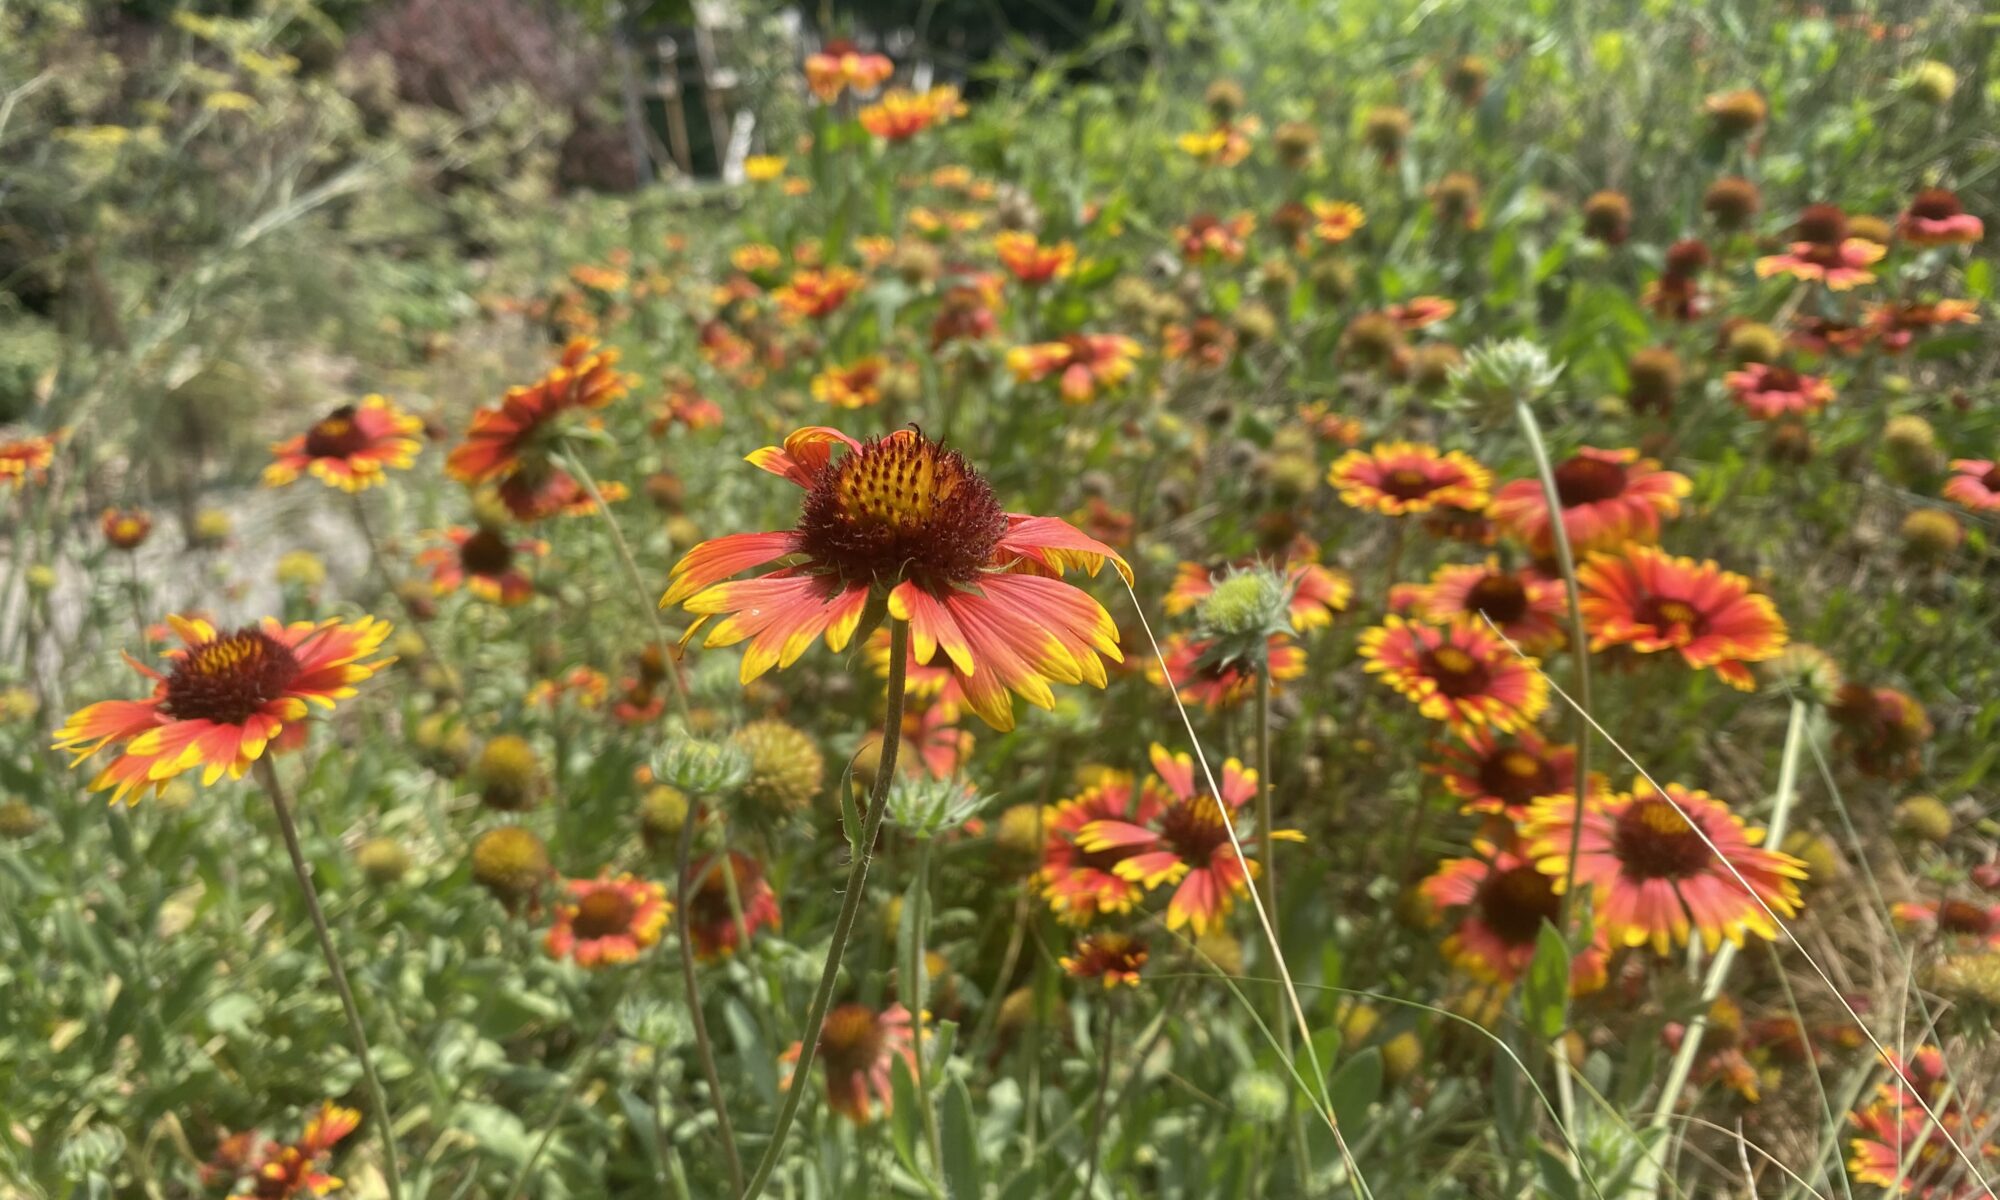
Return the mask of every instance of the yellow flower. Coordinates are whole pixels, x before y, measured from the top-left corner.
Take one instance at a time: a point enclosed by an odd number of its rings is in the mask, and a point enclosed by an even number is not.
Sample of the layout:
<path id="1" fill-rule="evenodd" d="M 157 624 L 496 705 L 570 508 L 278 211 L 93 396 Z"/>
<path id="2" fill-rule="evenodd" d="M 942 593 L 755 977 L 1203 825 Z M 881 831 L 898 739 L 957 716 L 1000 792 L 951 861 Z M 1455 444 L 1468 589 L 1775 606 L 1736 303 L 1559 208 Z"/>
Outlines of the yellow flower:
<path id="1" fill-rule="evenodd" d="M 745 177 L 754 182 L 765 182 L 779 178 L 785 171 L 786 159 L 780 156 L 766 155 L 753 155 L 745 159 L 743 166 Z"/>
<path id="2" fill-rule="evenodd" d="M 257 107 L 257 101 L 249 95 L 236 90 L 223 90 L 209 94 L 204 100 L 204 106 L 213 111 L 229 111 L 240 112 L 249 111 Z"/>

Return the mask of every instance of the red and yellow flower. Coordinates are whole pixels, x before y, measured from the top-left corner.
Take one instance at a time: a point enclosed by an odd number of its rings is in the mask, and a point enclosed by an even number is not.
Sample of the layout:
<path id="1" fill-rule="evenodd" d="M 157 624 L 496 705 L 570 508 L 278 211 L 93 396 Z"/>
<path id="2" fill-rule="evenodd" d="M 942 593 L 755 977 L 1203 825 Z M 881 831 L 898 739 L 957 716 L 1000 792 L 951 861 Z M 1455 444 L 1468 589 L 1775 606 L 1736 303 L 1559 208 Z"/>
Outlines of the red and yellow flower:
<path id="1" fill-rule="evenodd" d="M 1325 244 L 1337 244 L 1348 240 L 1366 224 L 1366 214 L 1360 206 L 1350 201 L 1311 201 L 1309 206 L 1313 222 L 1311 229 L 1314 237 Z"/>
<path id="2" fill-rule="evenodd" d="M 700 618 L 687 636 L 716 616 L 703 645 L 716 647 L 748 642 L 740 672 L 746 684 L 774 667 L 788 666 L 823 635 L 830 650 L 844 650 L 872 602 L 910 626 L 911 644 L 922 664 L 943 652 L 971 709 L 998 730 L 1013 727 L 1012 693 L 1046 709 L 1054 704 L 1050 683 L 1107 683 L 1103 660 L 1121 661 L 1115 623 L 1095 600 L 1060 577 L 1070 568 L 1095 573 L 1108 561 L 1130 582 L 1130 568 L 1114 550 L 1058 519 L 1005 513 L 987 482 L 960 456 L 910 429 L 862 442 L 827 427 L 807 427 L 749 457 L 756 466 L 793 482 L 807 492 L 798 524 L 790 530 L 732 535 L 697 545 L 675 565 L 663 606 L 679 603 Z M 782 560 L 785 565 L 753 579 L 724 583 L 739 572 Z"/>
<path id="3" fill-rule="evenodd" d="M 1043 843 L 1042 862 L 1037 877 L 1041 891 L 1057 918 L 1071 925 L 1086 925 L 1101 915 L 1130 912 L 1144 891 L 1137 882 L 1118 870 L 1119 864 L 1139 851 L 1125 846 L 1088 850 L 1078 843 L 1081 830 L 1106 820 L 1147 825 L 1164 809 L 1167 799 L 1152 779 L 1137 787 L 1130 773 L 1112 772 L 1083 789 L 1078 795 L 1042 809 Z"/>
<path id="4" fill-rule="evenodd" d="M 1017 281 L 1026 286 L 1037 287 L 1068 276 L 1075 265 L 1077 254 L 1074 244 L 1066 241 L 1044 246 L 1032 233 L 1011 230 L 998 233 L 994 239 L 994 249 L 1001 262 Z"/>
<path id="5" fill-rule="evenodd" d="M 1447 320 L 1457 312 L 1457 303 L 1449 298 L 1429 295 L 1421 295 L 1401 303 L 1391 304 L 1382 313 L 1406 331 L 1413 331 Z"/>
<path id="6" fill-rule="evenodd" d="M 327 485 L 354 493 L 386 482 L 386 471 L 410 468 L 421 449 L 422 420 L 405 412 L 382 395 L 370 394 L 358 404 L 340 406 L 312 426 L 306 433 L 272 445 L 273 462 L 266 467 L 262 478 L 267 487 L 285 486 L 307 472 Z"/>
<path id="7" fill-rule="evenodd" d="M 911 1066 L 915 1033 L 909 1011 L 899 1004 L 878 1012 L 864 1004 L 852 1003 L 834 1007 L 827 1013 L 819 1035 L 817 1059 L 825 1070 L 827 1103 L 836 1112 L 857 1125 L 866 1125 L 877 1115 L 889 1116 L 893 1106 L 892 1064 L 898 1057 Z M 795 1065 L 803 1048 L 795 1042 L 781 1060 Z M 788 1072 L 786 1086 L 793 1083 Z"/>
<path id="8" fill-rule="evenodd" d="M 1346 611 L 1353 594 L 1353 581 L 1343 572 L 1314 562 L 1298 562 L 1284 569 L 1291 588 L 1288 612 L 1293 629 L 1301 633 L 1330 625 L 1334 614 Z M 1183 561 L 1179 565 L 1164 604 L 1168 616 L 1179 616 L 1195 609 L 1214 592 L 1219 571 L 1199 563 Z"/>
<path id="9" fill-rule="evenodd" d="M 1163 647 L 1164 673 L 1159 663 L 1149 660 L 1146 665 L 1147 678 L 1157 686 L 1170 679 L 1183 703 L 1199 704 L 1211 712 L 1231 707 L 1253 697 L 1258 675 L 1249 662 L 1216 662 L 1211 652 L 1214 643 L 1177 634 L 1170 635 Z M 1267 638 L 1265 656 L 1273 686 L 1301 677 L 1306 669 L 1306 651 L 1294 641 L 1279 633 Z"/>
<path id="10" fill-rule="evenodd" d="M 250 1180 L 248 1190 L 234 1193 L 229 1200 L 283 1200 L 291 1197 L 322 1196 L 342 1186 L 342 1180 L 319 1169 L 337 1144 L 360 1126 L 360 1112 L 327 1102 L 308 1120 L 298 1141 L 289 1145 L 274 1141 L 266 1142 L 254 1169 L 248 1165 L 254 1134 L 248 1132 L 226 1139 L 213 1161 L 202 1168 L 205 1182 L 235 1181 L 246 1174 Z"/>
<path id="11" fill-rule="evenodd" d="M 581 506 L 587 512 L 592 507 L 586 490 L 570 474 L 554 464 L 553 455 L 561 438 L 563 418 L 601 409 L 628 393 L 629 381 L 614 369 L 618 353 L 584 337 L 569 341 L 557 366 L 533 385 L 508 389 L 500 405 L 475 412 L 465 440 L 449 454 L 445 469 L 452 478 L 471 485 L 498 483 L 500 497 L 518 518 L 539 519 Z"/>
<path id="12" fill-rule="evenodd" d="M 1069 403 L 1089 403 L 1102 391 L 1114 389 L 1130 377 L 1141 348 L 1136 340 L 1118 334 L 1069 334 L 1056 341 L 1014 347 L 1007 352 L 1006 365 L 1020 382 L 1038 382 L 1054 375 L 1059 377 L 1060 395 Z"/>
<path id="13" fill-rule="evenodd" d="M 1576 785 L 1576 752 L 1574 746 L 1551 744 L 1530 726 L 1505 736 L 1483 728 L 1458 729 L 1459 742 L 1442 747 L 1442 761 L 1424 768 L 1439 776 L 1447 790 L 1462 801 L 1462 812 L 1500 815 L 1517 821 L 1540 799 L 1574 794 Z"/>
<path id="14" fill-rule="evenodd" d="M 1927 246 L 1976 243 L 1983 238 L 1983 222 L 1977 217 L 1965 212 L 1957 195 L 1948 189 L 1932 188 L 1918 193 L 1897 220 L 1897 233 L 1905 241 L 1914 245 Z"/>
<path id="15" fill-rule="evenodd" d="M 1141 971 L 1148 958 L 1148 952 L 1143 942 L 1127 933 L 1106 931 L 1080 935 L 1073 951 L 1059 960 L 1066 973 L 1077 980 L 1100 980 L 1107 990 L 1123 984 L 1136 987 L 1140 980 Z"/>
<path id="16" fill-rule="evenodd" d="M 592 879 L 570 879 L 563 882 L 564 898 L 555 905 L 552 924 L 546 936 L 546 948 L 551 957 L 573 959 L 580 967 L 595 968 L 635 961 L 643 950 L 657 944 L 673 908 L 662 885 L 622 874 Z"/>
<path id="17" fill-rule="evenodd" d="M 1555 882 L 1522 855 L 1482 842 L 1475 842 L 1476 856 L 1448 860 L 1418 886 L 1435 919 L 1457 909 L 1453 928 L 1441 945 L 1442 954 L 1453 966 L 1485 982 L 1510 985 L 1522 976 L 1534 958 L 1542 926 L 1560 921 L 1561 898 Z M 1606 980 L 1606 953 L 1595 943 L 1571 959 L 1571 994 L 1582 994 L 1602 988 Z"/>
<path id="18" fill-rule="evenodd" d="M 815 399 L 838 408 L 855 409 L 873 406 L 881 400 L 881 386 L 887 364 L 881 356 L 867 356 L 846 365 L 829 365 L 812 378 L 810 385 L 811 393 Z"/>
<path id="19" fill-rule="evenodd" d="M 1892 915 L 1899 926 L 1931 933 L 1943 939 L 1975 943 L 2000 951 L 2000 903 L 1984 905 L 1960 899 L 1948 899 L 1898 903 L 1892 906 Z"/>
<path id="20" fill-rule="evenodd" d="M 1392 516 L 1428 512 L 1443 506 L 1478 511 L 1488 503 L 1492 479 L 1490 471 L 1462 451 L 1441 452 L 1433 446 L 1404 442 L 1387 442 L 1362 450 L 1350 450 L 1333 464 L 1328 473 L 1328 483 L 1337 489 L 1340 499 L 1350 506 Z"/>
<path id="21" fill-rule="evenodd" d="M 443 596 L 465 587 L 485 601 L 510 607 L 526 602 L 534 595 L 534 583 L 520 564 L 524 558 L 544 556 L 549 550 L 548 542 L 533 538 L 509 539 L 504 532 L 482 525 L 475 528 L 453 527 L 441 533 L 448 545 L 428 547 L 416 556 L 416 563 L 429 569 L 432 594 Z"/>
<path id="22" fill-rule="evenodd" d="M 1748 826 L 1721 801 L 1700 790 L 1669 783 L 1664 795 L 1642 780 L 1631 792 L 1592 796 L 1579 815 L 1574 798 L 1550 798 L 1535 805 L 1522 829 L 1528 856 L 1560 885 L 1567 869 L 1572 827 L 1579 824 L 1575 882 L 1592 891 L 1594 917 L 1613 947 L 1650 946 L 1663 956 L 1697 933 L 1711 952 L 1725 939 L 1740 947 L 1747 933 L 1774 940 L 1780 935 L 1767 910 L 1781 918 L 1793 917 L 1800 907 L 1798 881 L 1807 877 L 1804 864 L 1792 856 L 1761 847 L 1764 830 Z"/>
<path id="23" fill-rule="evenodd" d="M 1500 567 L 1498 559 L 1489 556 L 1483 564 L 1449 564 L 1438 567 L 1428 584 L 1420 587 L 1413 598 L 1415 612 L 1426 620 L 1443 625 L 1461 618 L 1490 619 L 1508 638 L 1532 652 L 1540 653 L 1561 645 L 1565 639 L 1564 620 L 1567 608 L 1564 586 L 1529 569 L 1509 571 Z"/>
<path id="24" fill-rule="evenodd" d="M 832 104 L 845 91 L 850 89 L 858 94 L 872 93 L 894 74 L 894 66 L 891 60 L 880 54 L 863 52 L 853 42 L 835 38 L 805 59 L 804 70 L 810 90 L 821 103 Z"/>
<path id="25" fill-rule="evenodd" d="M 126 551 L 135 550 L 147 540 L 153 528 L 152 516 L 143 509 L 130 509 L 108 508 L 101 514 L 100 527 L 107 544 L 116 549 Z"/>
<path id="26" fill-rule="evenodd" d="M 1805 415 L 1819 412 L 1835 397 L 1834 387 L 1823 378 L 1802 373 L 1786 366 L 1763 363 L 1751 363 L 1726 375 L 1724 382 L 1730 388 L 1734 401 L 1756 419 L 1767 421 L 1790 415 Z"/>
<path id="27" fill-rule="evenodd" d="M 922 94 L 899 88 L 884 93 L 879 102 L 862 109 L 857 116 L 861 124 L 873 136 L 891 142 L 906 141 L 934 125 L 942 125 L 967 111 L 955 87 L 939 85 Z"/>
<path id="28" fill-rule="evenodd" d="M 1619 646 L 1641 654 L 1674 651 L 1692 670 L 1712 669 L 1728 683 L 1742 690 L 1754 689 L 1754 679 L 1744 664 L 1777 657 L 1787 643 L 1786 626 L 1768 597 L 1752 593 L 1749 579 L 1720 568 L 1716 563 L 1669 555 L 1653 547 L 1633 544 L 1616 554 L 1595 552 L 1578 568 L 1579 602 L 1593 652 Z"/>
<path id="29" fill-rule="evenodd" d="M 1651 542 L 1657 540 L 1661 519 L 1678 515 L 1681 501 L 1693 491 L 1687 476 L 1660 468 L 1659 461 L 1641 457 L 1635 449 L 1604 450 L 1586 446 L 1554 468 L 1553 473 L 1567 538 L 1577 555 L 1594 548 L 1611 548 L 1629 541 Z M 1507 532 L 1528 545 L 1537 555 L 1553 552 L 1550 512 L 1540 482 L 1531 478 L 1509 482 L 1494 495 L 1488 514 Z"/>
<path id="30" fill-rule="evenodd" d="M 1181 151 L 1201 164 L 1223 167 L 1234 166 L 1246 159 L 1253 148 L 1253 138 L 1262 126 L 1254 116 L 1235 121 L 1220 121 L 1210 128 L 1185 132 L 1177 136 L 1176 143 Z"/>
<path id="31" fill-rule="evenodd" d="M 1832 291 L 1846 291 L 1862 284 L 1873 282 L 1876 277 L 1868 268 L 1881 259 L 1886 251 L 1882 245 L 1865 239 L 1851 237 L 1835 242 L 1827 243 L 1803 241 L 1792 243 L 1787 253 L 1762 257 L 1756 261 L 1755 270 L 1760 279 L 1782 274 L 1801 281 L 1820 282 Z"/>
<path id="32" fill-rule="evenodd" d="M 54 748 L 72 753 L 75 763 L 115 745 L 118 756 L 90 782 L 90 791 L 112 789 L 112 800 L 135 803 L 146 790 L 156 794 L 174 777 L 200 767 L 207 785 L 226 775 L 239 779 L 282 732 L 304 720 L 312 703 L 329 709 L 393 659 L 372 659 L 391 632 L 388 623 L 371 618 L 283 624 L 271 618 L 224 634 L 204 620 L 167 617 L 183 646 L 167 651 L 164 674 L 127 657 L 133 668 L 156 683 L 147 700 L 107 700 L 80 709 L 57 731 Z"/>
<path id="33" fill-rule="evenodd" d="M 53 462 L 56 443 L 63 434 L 59 432 L 53 435 L 32 435 L 0 440 L 0 485 L 22 486 L 29 482 L 40 483 L 46 478 L 47 470 Z"/>
<path id="34" fill-rule="evenodd" d="M 1927 303 L 1888 303 L 1871 306 L 1868 310 L 1867 321 L 1856 333 L 1856 342 L 1871 338 L 1887 353 L 1900 353 L 1910 346 L 1918 332 L 1934 329 L 1950 324 L 1979 324 L 1976 302 L 1962 299 L 1942 299 Z"/>
<path id="35" fill-rule="evenodd" d="M 1181 250 L 1183 257 L 1190 262 L 1213 260 L 1232 262 L 1239 260 L 1245 252 L 1245 239 L 1255 230 L 1254 214 L 1244 211 L 1225 219 L 1210 212 L 1197 213 L 1174 230 L 1174 240 Z"/>
<path id="36" fill-rule="evenodd" d="M 1992 460 L 1957 459 L 1950 462 L 1952 476 L 1943 486 L 1941 495 L 1972 510 L 1981 512 L 2000 511 L 2000 464 Z"/>
<path id="37" fill-rule="evenodd" d="M 851 268 L 836 266 L 825 270 L 807 269 L 797 271 L 787 283 L 777 289 L 773 294 L 778 304 L 794 317 L 816 319 L 823 319 L 839 309 L 864 282 L 863 277 Z"/>
<path id="38" fill-rule="evenodd" d="M 1257 773 L 1232 757 L 1223 764 L 1220 799 L 1197 783 L 1194 761 L 1186 753 L 1172 754 L 1156 742 L 1149 753 L 1155 773 L 1171 795 L 1148 820 L 1105 818 L 1092 821 L 1077 832 L 1077 845 L 1086 852 L 1116 852 L 1123 855 L 1111 869 L 1116 875 L 1151 890 L 1165 884 L 1176 885 L 1165 919 L 1170 931 L 1190 926 L 1197 937 L 1220 925 L 1238 896 L 1245 895 L 1257 866 L 1238 857 L 1227 828 L 1234 815 L 1257 793 Z M 1273 831 L 1291 841 L 1300 839 L 1294 831 Z"/>
<path id="39" fill-rule="evenodd" d="M 707 962 L 736 954 L 745 936 L 754 936 L 759 930 L 779 928 L 780 916 L 777 898 L 759 861 L 746 854 L 732 850 L 720 858 L 703 858 L 690 865 L 691 890 L 680 898 L 689 938 L 698 958 Z M 741 922 L 737 918 L 737 905 L 741 912 Z"/>
<path id="40" fill-rule="evenodd" d="M 1456 731 L 1467 731 L 1486 726 L 1504 733 L 1530 726 L 1548 707 L 1548 685 L 1536 659 L 1519 657 L 1485 627 L 1463 619 L 1446 626 L 1426 625 L 1391 615 L 1362 634 L 1358 648 L 1367 672 L 1380 675 L 1385 683 L 1417 705 L 1422 716 L 1449 724 Z"/>

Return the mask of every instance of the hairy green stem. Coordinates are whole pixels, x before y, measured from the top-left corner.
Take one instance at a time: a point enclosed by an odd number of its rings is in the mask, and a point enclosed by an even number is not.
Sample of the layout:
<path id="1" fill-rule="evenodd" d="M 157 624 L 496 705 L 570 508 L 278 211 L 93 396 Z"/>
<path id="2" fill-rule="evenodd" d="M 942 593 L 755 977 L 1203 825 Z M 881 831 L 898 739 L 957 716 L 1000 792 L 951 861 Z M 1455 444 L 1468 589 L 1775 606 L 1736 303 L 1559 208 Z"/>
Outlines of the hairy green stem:
<path id="1" fill-rule="evenodd" d="M 1282 935 L 1275 856 L 1275 823 L 1272 800 L 1270 738 L 1271 680 L 1268 659 L 1260 660 L 1256 674 L 1255 717 L 1255 752 L 1258 776 L 1255 805 L 1259 844 L 1259 873 L 1257 884 L 1269 917 L 1274 941 Z M 1300 1196 L 1310 1194 L 1311 1165 L 1303 1116 L 1295 1094 L 1288 1090 L 1286 1096 L 1290 1142 Z M 1282 991 L 1274 994 L 1276 1025 L 1279 1033 L 1280 1053 L 1289 1061 L 1293 1056 L 1293 1032 Z"/>
<path id="2" fill-rule="evenodd" d="M 678 837 L 676 861 L 677 906 L 676 913 L 680 972 L 690 1014 L 697 1053 L 709 1089 L 725 1164 L 730 1180 L 732 1194 L 741 1194 L 744 1182 L 742 1165 L 702 1005 L 697 979 L 694 950 L 689 937 L 690 861 L 696 817 L 691 797 Z M 721 869 L 727 879 L 732 871 L 725 847 Z"/>
<path id="3" fill-rule="evenodd" d="M 1559 923 L 1567 936 L 1575 902 L 1575 875 L 1579 855 L 1582 818 L 1589 791 L 1589 751 L 1590 729 L 1587 718 L 1591 705 L 1588 635 L 1580 608 L 1580 592 L 1562 504 L 1548 453 L 1530 403 L 1524 398 L 1516 401 L 1516 415 L 1534 457 L 1548 513 L 1550 533 L 1565 586 L 1569 621 L 1570 652 L 1574 666 L 1575 701 L 1578 710 L 1575 738 L 1575 813 L 1566 854 Z"/>
<path id="4" fill-rule="evenodd" d="M 360 1064 L 384 1153 L 384 1181 L 390 1200 L 401 1200 L 402 1189 L 395 1133 L 386 1094 L 378 1078 L 359 1008 L 327 923 L 301 844 L 286 792 L 269 757 L 257 760 L 257 773 L 271 802 L 325 962 L 342 1005 L 353 1046 Z"/>
<path id="5" fill-rule="evenodd" d="M 586 491 L 610 534 L 618 557 L 634 595 L 646 612 L 663 665 L 669 676 L 668 682 L 684 724 L 692 728 L 691 710 L 674 647 L 669 642 L 656 604 L 646 601 L 647 589 L 629 545 L 616 518 L 605 501 L 594 478 L 572 447 L 565 446 L 564 459 Z"/>
<path id="6" fill-rule="evenodd" d="M 887 794 L 894 775 L 900 742 L 908 655 L 909 629 L 906 621 L 892 619 L 882 752 L 862 828 L 851 848 L 852 857 L 824 966 L 806 1017 L 798 1062 L 784 1095 L 770 1139 L 743 1194 L 744 1200 L 761 1196 L 781 1157 L 787 1133 L 795 1118 L 817 1053 L 823 1025 L 838 978 L 842 957 L 861 906 L 871 857 L 887 806 Z"/>
<path id="7" fill-rule="evenodd" d="M 932 1169 L 943 1174 L 942 1141 L 927 1081 L 922 1032 L 928 997 L 928 977 L 926 948 L 929 917 L 927 903 L 932 845 L 929 836 L 918 838 L 916 874 L 911 921 L 910 955 L 906 970 L 912 1018 L 916 1032 L 911 1044 L 912 1074 L 920 1110 L 920 1117 L 932 1159 Z"/>

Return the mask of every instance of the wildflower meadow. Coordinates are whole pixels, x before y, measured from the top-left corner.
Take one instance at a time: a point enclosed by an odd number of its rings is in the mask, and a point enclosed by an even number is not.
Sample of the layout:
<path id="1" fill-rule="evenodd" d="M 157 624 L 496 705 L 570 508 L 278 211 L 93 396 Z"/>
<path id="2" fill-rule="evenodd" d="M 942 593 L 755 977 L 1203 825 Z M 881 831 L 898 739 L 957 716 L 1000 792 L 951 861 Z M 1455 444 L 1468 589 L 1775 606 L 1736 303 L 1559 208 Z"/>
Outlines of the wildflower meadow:
<path id="1" fill-rule="evenodd" d="M 679 1198 L 685 1200 L 2000 1198 L 2000 362 L 1988 220 L 2000 214 L 2000 20 L 1971 2 L 1134 0 L 790 6 L 605 0 L 13 0 L 0 4 L 0 1196 L 46 1200 Z"/>

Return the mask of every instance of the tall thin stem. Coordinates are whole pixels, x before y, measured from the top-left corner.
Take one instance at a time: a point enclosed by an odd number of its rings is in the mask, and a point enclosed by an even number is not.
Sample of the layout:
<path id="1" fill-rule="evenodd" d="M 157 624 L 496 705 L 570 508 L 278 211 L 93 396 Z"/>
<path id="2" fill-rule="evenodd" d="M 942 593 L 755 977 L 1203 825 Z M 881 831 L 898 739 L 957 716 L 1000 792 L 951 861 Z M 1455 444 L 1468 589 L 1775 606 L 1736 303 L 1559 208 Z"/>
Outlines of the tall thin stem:
<path id="1" fill-rule="evenodd" d="M 440 665 L 447 667 L 442 674 L 448 688 L 454 697 L 459 697 L 459 681 L 457 676 L 438 656 L 436 644 L 423 631 L 424 615 L 419 613 L 390 570 L 381 546 L 366 511 L 366 505 L 359 492 L 350 494 L 356 522 L 363 535 L 369 558 L 369 564 L 408 619 L 406 630 L 418 636 L 430 654 L 440 659 Z"/>
<path id="2" fill-rule="evenodd" d="M 703 1010 L 697 981 L 695 955 L 689 936 L 690 860 L 696 816 L 692 799 L 684 816 L 678 839 L 676 866 L 677 905 L 676 918 L 680 969 L 697 1051 L 711 1097 L 732 1194 L 742 1194 L 744 1180 L 742 1165 Z M 733 868 L 725 847 L 720 868 L 726 878 Z"/>
<path id="3" fill-rule="evenodd" d="M 349 1033 L 361 1067 L 383 1148 L 385 1184 L 390 1200 L 401 1200 L 402 1190 L 395 1133 L 386 1094 L 378 1078 L 360 1012 L 333 939 L 304 855 L 286 792 L 269 757 L 257 760 L 257 773 L 271 802 L 324 959 L 343 1007 Z"/>
<path id="4" fill-rule="evenodd" d="M 1258 778 L 1255 806 L 1259 843 L 1259 874 L 1256 882 L 1269 915 L 1274 942 L 1281 938 L 1281 913 L 1278 897 L 1278 876 L 1275 859 L 1275 823 L 1272 800 L 1270 737 L 1271 678 L 1268 660 L 1260 660 L 1256 674 L 1255 717 L 1255 750 Z M 1310 1192 L 1310 1162 L 1303 1117 L 1293 1092 L 1286 1092 L 1290 1141 L 1301 1196 Z M 1281 1053 L 1288 1062 L 1293 1058 L 1293 1030 L 1282 991 L 1273 993 Z"/>
<path id="5" fill-rule="evenodd" d="M 909 632 L 906 621 L 892 619 L 882 754 L 859 837 L 851 845 L 852 857 L 824 966 L 806 1017 L 798 1062 L 784 1095 L 770 1139 L 743 1194 L 744 1200 L 760 1196 L 776 1168 L 790 1127 L 795 1119 L 817 1053 L 823 1025 L 838 978 L 842 957 L 860 909 L 872 852 L 887 808 L 887 795 L 896 767 L 902 724 Z"/>
<path id="6" fill-rule="evenodd" d="M 1652 1128 L 1664 1128 L 1669 1122 L 1701 1047 L 1709 1020 L 1708 1009 L 1725 984 L 1738 949 L 1734 943 L 1725 943 L 1711 962 L 1700 993 L 1697 1012 L 1690 1018 L 1651 1121 Z M 1794 698 L 1781 758 L 1773 811 L 1764 843 L 1774 848 L 1783 844 L 1795 795 L 1800 757 L 1808 739 L 1809 711 L 1806 701 Z"/>
<path id="7" fill-rule="evenodd" d="M 1590 728 L 1587 715 L 1591 707 L 1589 641 L 1581 611 L 1574 559 L 1554 470 L 1530 403 L 1524 398 L 1516 401 L 1515 412 L 1533 454 L 1549 516 L 1549 528 L 1565 587 L 1569 621 L 1570 654 L 1574 665 L 1575 700 L 1578 712 L 1575 724 L 1575 813 L 1566 855 L 1559 923 L 1567 934 L 1575 901 L 1575 876 L 1579 853 L 1583 813 L 1589 792 Z"/>
<path id="8" fill-rule="evenodd" d="M 1093 1116 L 1087 1159 L 1088 1164 L 1085 1185 L 1081 1194 L 1084 1200 L 1090 1199 L 1100 1167 L 1101 1145 L 1108 1106 L 1105 1101 L 1109 1086 L 1116 1026 L 1116 1001 L 1108 996 L 1105 1004 L 1095 1109 Z"/>
<path id="9" fill-rule="evenodd" d="M 927 939 L 928 927 L 928 891 L 932 845 L 928 835 L 918 838 L 915 888 L 913 898 L 910 959 L 906 967 L 912 1013 L 918 1032 L 911 1045 L 912 1073 L 920 1109 L 921 1121 L 932 1158 L 932 1168 L 942 1174 L 943 1165 L 941 1137 L 927 1082 L 922 1030 L 928 999 Z"/>
<path id="10" fill-rule="evenodd" d="M 669 675 L 670 686 L 683 721 L 692 727 L 692 715 L 681 675 L 679 661 L 668 639 L 656 605 L 646 600 L 648 592 L 632 552 L 614 515 L 605 501 L 592 475 L 576 453 L 566 445 L 563 458 L 592 501 L 593 506 L 608 530 L 634 596 L 646 613 L 663 663 Z"/>

